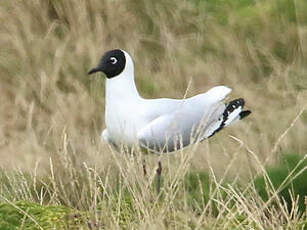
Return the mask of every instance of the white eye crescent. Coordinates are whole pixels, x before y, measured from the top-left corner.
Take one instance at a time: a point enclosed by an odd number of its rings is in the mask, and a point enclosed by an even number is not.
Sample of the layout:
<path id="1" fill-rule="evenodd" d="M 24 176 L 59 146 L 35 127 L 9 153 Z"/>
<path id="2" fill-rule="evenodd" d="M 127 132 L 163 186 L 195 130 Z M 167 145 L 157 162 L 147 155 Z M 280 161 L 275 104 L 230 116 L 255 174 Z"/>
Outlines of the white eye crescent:
<path id="1" fill-rule="evenodd" d="M 117 63 L 117 59 L 115 57 L 111 57 L 110 60 L 112 64 L 116 64 Z"/>

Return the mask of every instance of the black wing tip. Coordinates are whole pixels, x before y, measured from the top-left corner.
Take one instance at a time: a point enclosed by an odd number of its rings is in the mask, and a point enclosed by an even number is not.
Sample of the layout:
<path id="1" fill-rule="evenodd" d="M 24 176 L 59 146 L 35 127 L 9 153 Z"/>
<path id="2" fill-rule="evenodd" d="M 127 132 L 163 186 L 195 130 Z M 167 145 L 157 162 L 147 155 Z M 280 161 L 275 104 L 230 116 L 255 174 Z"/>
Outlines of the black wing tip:
<path id="1" fill-rule="evenodd" d="M 245 104 L 245 100 L 243 98 L 239 98 L 237 99 L 236 99 L 232 101 L 229 102 L 226 107 L 225 111 L 227 111 L 229 113 L 234 112 L 232 111 L 238 108 L 241 107 L 243 108 Z"/>
<path id="2" fill-rule="evenodd" d="M 240 115 L 240 120 L 248 116 L 252 113 L 250 110 L 247 110 L 240 112 L 239 117 Z"/>
<path id="3" fill-rule="evenodd" d="M 218 128 L 209 136 L 206 138 L 210 138 L 211 137 L 222 129 L 223 129 L 225 125 L 225 121 L 226 121 L 229 115 L 230 114 L 236 109 L 240 107 L 241 107 L 242 110 L 245 104 L 245 100 L 243 98 L 239 98 L 231 101 L 227 104 L 222 116 L 222 122 Z M 249 110 L 244 110 L 239 113 L 239 118 L 240 120 L 246 117 L 251 114 L 251 111 Z"/>

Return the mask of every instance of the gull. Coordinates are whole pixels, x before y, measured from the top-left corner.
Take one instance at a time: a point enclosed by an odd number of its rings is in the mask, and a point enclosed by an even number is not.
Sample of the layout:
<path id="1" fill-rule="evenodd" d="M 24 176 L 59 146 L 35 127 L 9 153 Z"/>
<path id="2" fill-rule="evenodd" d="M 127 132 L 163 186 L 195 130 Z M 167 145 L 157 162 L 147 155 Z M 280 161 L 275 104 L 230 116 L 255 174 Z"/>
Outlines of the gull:
<path id="1" fill-rule="evenodd" d="M 130 149 L 135 146 L 139 146 L 147 151 L 159 153 L 169 153 L 183 148 L 189 145 L 206 139 L 212 136 L 224 128 L 248 116 L 252 111 L 243 110 L 245 101 L 241 98 L 225 103 L 225 99 L 232 90 L 226 86 L 216 86 L 204 93 L 189 98 L 181 99 L 157 98 L 159 99 L 146 99 L 140 96 L 136 87 L 134 76 L 134 64 L 132 58 L 125 50 L 115 49 L 106 52 L 101 59 L 97 67 L 90 70 L 87 74 L 92 74 L 98 72 L 104 73 L 106 77 L 105 102 L 105 120 L 106 128 L 102 133 L 102 138 L 107 142 L 119 149 L 124 145 Z M 160 161 L 158 167 L 162 170 Z"/>
<path id="2" fill-rule="evenodd" d="M 134 65 L 132 59 L 128 53 L 123 50 L 116 49 L 108 51 L 104 54 L 98 66 L 90 70 L 87 74 L 92 74 L 99 71 L 104 73 L 106 77 L 106 95 L 105 120 L 106 128 L 102 134 L 102 138 L 107 142 L 118 147 L 122 145 L 129 147 L 139 145 L 152 151 L 161 152 L 171 152 L 187 146 L 197 141 L 201 141 L 212 136 L 219 131 L 238 120 L 248 116 L 251 112 L 248 110 L 243 111 L 244 103 L 244 99 L 240 98 L 232 101 L 226 104 L 224 100 L 231 91 L 231 89 L 225 86 L 217 86 L 212 88 L 208 91 L 190 98 L 182 99 L 170 99 L 166 98 L 152 99 L 145 99 L 140 96 L 136 87 L 134 76 Z"/>

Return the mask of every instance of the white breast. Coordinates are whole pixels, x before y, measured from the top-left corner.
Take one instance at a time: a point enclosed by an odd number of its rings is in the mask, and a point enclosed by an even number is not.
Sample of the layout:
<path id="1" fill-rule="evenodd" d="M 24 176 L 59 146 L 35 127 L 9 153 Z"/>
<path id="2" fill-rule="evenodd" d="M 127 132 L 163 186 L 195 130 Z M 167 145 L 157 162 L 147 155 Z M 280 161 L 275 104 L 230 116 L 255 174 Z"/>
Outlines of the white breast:
<path id="1" fill-rule="evenodd" d="M 142 110 L 142 104 L 137 104 L 125 103 L 124 98 L 122 101 L 118 102 L 113 101 L 111 105 L 107 107 L 105 117 L 105 121 L 109 136 L 112 141 L 119 144 L 132 145 L 137 143 L 137 132 L 147 124 L 147 122 L 143 115 Z"/>

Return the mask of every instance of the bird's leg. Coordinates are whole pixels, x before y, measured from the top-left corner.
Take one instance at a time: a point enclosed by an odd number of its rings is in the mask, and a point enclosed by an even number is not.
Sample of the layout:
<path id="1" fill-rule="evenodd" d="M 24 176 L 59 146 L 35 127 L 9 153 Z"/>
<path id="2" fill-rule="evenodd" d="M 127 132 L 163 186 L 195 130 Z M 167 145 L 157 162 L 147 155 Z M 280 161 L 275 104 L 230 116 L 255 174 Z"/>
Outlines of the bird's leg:
<path id="1" fill-rule="evenodd" d="M 144 158 L 143 161 L 143 172 L 145 178 L 147 175 L 146 162 Z"/>
<path id="2" fill-rule="evenodd" d="M 161 181 L 162 167 L 161 161 L 159 159 L 158 163 L 158 167 L 156 171 L 157 175 L 157 193 L 160 194 Z"/>

